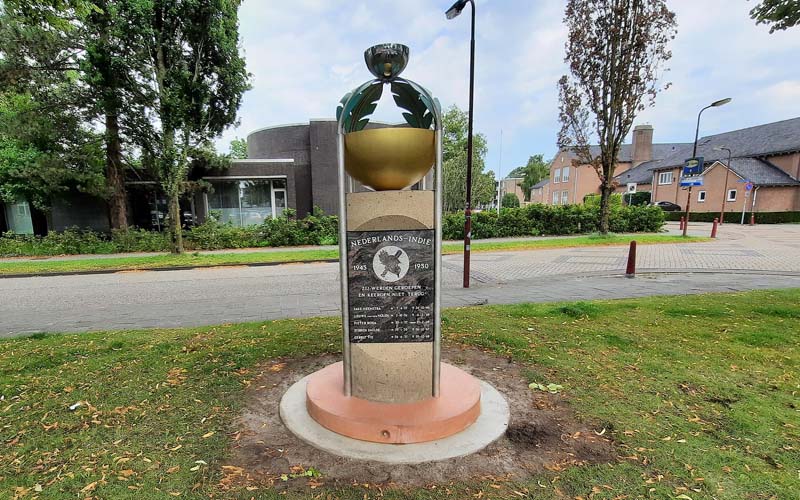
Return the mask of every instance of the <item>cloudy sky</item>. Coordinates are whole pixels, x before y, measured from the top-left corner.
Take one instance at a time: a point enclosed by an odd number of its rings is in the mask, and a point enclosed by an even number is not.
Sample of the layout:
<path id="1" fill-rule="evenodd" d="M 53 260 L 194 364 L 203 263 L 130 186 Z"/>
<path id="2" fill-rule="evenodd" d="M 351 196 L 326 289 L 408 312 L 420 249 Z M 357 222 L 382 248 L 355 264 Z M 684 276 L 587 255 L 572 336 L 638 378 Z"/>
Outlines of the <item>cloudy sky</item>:
<path id="1" fill-rule="evenodd" d="M 240 113 L 241 124 L 218 141 L 224 151 L 229 141 L 261 127 L 334 117 L 336 104 L 345 93 L 371 77 L 363 64 L 363 49 L 381 42 L 400 42 L 411 47 L 410 63 L 403 75 L 429 88 L 447 108 L 453 103 L 466 110 L 468 101 L 469 12 L 449 22 L 443 14 L 453 0 L 245 0 L 240 12 L 241 38 L 249 71 L 253 74 L 253 89 L 246 94 Z M 755 26 L 748 13 L 754 2 L 742 0 L 668 0 L 669 7 L 677 13 L 678 34 L 671 47 L 674 54 L 665 77 L 673 86 L 659 96 L 655 107 L 642 113 L 635 122 L 654 125 L 654 142 L 691 142 L 697 110 L 714 100 L 732 96 L 731 104 L 704 112 L 701 135 L 715 133 L 800 116 L 800 67 L 796 64 L 800 48 L 800 28 L 770 35 L 766 26 Z M 554 155 L 557 129 L 557 80 L 565 71 L 563 56 L 566 31 L 562 23 L 564 0 L 477 0 L 475 130 L 486 135 L 489 143 L 488 167 L 505 175 L 533 154 Z"/>

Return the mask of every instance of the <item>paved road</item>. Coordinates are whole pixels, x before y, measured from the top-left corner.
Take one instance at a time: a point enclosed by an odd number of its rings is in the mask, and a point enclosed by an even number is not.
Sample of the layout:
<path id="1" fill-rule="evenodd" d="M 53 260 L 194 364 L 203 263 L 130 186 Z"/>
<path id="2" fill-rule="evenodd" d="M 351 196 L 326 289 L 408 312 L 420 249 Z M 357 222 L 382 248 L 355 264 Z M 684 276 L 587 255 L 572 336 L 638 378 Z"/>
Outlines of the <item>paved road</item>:
<path id="1" fill-rule="evenodd" d="M 0 337 L 38 331 L 72 331 L 206 325 L 228 322 L 339 314 L 338 264 L 317 263 L 259 267 L 233 267 L 178 271 L 132 272 L 98 275 L 0 279 Z M 444 257 L 444 307 L 492 303 L 506 303 L 628 297 L 800 286 L 800 225 L 744 227 L 725 225 L 717 241 L 707 243 L 652 245 L 639 247 L 639 277 L 632 280 L 621 277 L 628 249 L 621 247 L 599 247 L 473 254 L 472 289 L 461 289 L 461 255 Z"/>

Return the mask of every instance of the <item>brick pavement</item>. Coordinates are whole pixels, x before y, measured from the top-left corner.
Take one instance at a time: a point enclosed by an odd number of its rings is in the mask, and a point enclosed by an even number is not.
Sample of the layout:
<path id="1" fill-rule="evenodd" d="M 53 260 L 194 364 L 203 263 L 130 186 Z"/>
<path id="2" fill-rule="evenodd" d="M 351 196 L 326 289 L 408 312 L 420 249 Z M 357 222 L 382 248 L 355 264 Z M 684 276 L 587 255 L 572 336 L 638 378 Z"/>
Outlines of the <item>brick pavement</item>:
<path id="1" fill-rule="evenodd" d="M 181 271 L 133 272 L 100 275 L 9 278 L 0 280 L 0 337 L 35 331 L 70 331 L 206 325 L 230 322 L 339 314 L 338 264 L 317 263 L 259 267 L 213 268 Z M 742 227 L 725 224 L 717 242 L 639 246 L 639 272 L 659 271 L 630 280 L 620 277 L 628 250 L 624 247 L 598 247 L 473 254 L 473 288 L 461 289 L 461 255 L 445 256 L 443 304 L 447 307 L 475 304 L 632 297 L 658 294 L 691 293 L 787 287 L 800 287 L 800 225 Z"/>

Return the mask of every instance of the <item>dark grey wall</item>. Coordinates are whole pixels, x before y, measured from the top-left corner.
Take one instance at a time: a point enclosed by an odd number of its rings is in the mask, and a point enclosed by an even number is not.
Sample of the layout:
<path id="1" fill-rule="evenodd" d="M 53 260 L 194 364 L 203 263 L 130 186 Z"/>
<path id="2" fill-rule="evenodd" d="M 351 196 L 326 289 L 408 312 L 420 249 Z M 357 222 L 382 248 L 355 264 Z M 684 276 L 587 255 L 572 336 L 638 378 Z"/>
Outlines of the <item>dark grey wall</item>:
<path id="1" fill-rule="evenodd" d="M 297 163 L 309 164 L 309 125 L 303 124 L 268 128 L 255 131 L 247 136 L 248 152 L 248 158 L 255 159 L 277 159 L 292 158 Z"/>
<path id="2" fill-rule="evenodd" d="M 311 121 L 310 129 L 311 189 L 313 204 L 320 207 L 327 214 L 338 214 L 339 207 L 338 192 L 337 132 L 337 123 L 331 119 L 324 121 Z"/>
<path id="3" fill-rule="evenodd" d="M 60 231 L 72 227 L 84 228 L 99 231 L 106 231 L 110 229 L 108 217 L 108 211 L 106 203 L 101 199 L 86 195 L 78 194 L 67 194 L 53 200 L 50 220 L 51 224 L 50 230 Z"/>

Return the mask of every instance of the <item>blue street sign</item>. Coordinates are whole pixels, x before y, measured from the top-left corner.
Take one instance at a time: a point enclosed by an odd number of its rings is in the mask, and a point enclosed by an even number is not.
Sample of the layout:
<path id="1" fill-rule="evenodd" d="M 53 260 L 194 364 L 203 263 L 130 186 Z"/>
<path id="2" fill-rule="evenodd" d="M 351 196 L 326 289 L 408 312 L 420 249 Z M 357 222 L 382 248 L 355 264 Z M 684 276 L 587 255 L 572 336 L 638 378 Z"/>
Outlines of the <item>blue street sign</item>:
<path id="1" fill-rule="evenodd" d="M 702 174 L 704 169 L 704 157 L 696 157 L 685 160 L 685 167 L 684 165 L 682 176 L 686 177 L 695 176 Z"/>
<path id="2" fill-rule="evenodd" d="M 746 192 L 752 190 L 754 186 L 753 183 L 748 181 L 745 185 Z"/>
<path id="3" fill-rule="evenodd" d="M 691 177 L 681 177 L 680 182 L 680 187 L 684 187 L 703 186 L 703 176 L 693 176 Z"/>

